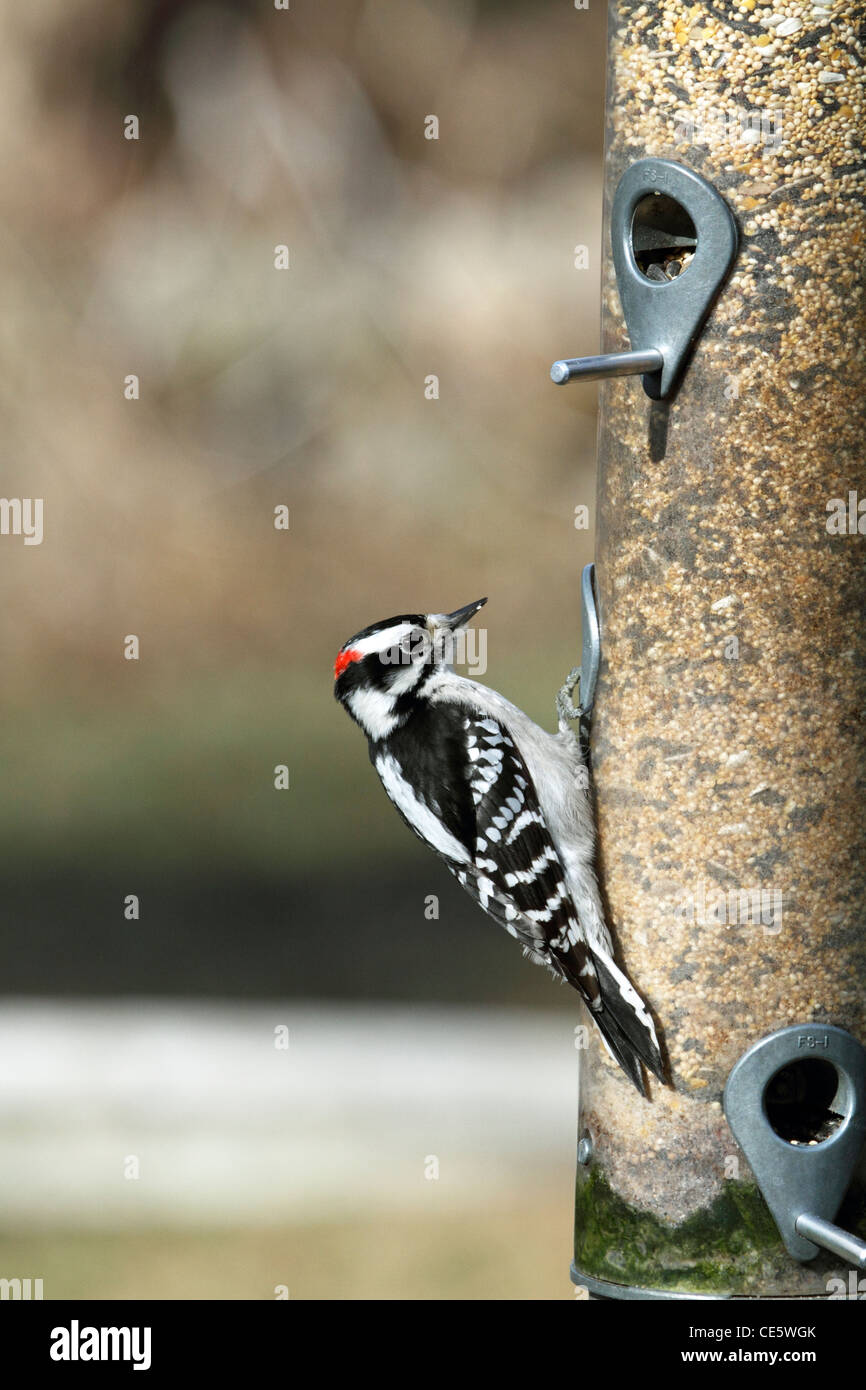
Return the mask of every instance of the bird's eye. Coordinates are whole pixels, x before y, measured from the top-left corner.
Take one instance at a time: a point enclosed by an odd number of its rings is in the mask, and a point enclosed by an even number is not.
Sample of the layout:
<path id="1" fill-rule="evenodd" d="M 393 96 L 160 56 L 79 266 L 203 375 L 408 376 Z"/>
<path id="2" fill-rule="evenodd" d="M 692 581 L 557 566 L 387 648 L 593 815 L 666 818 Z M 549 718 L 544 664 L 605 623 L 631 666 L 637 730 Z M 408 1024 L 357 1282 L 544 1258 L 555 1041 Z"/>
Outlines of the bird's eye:
<path id="1" fill-rule="evenodd" d="M 416 629 L 402 637 L 399 642 L 384 650 L 380 654 L 380 658 L 384 664 L 391 665 L 407 666 L 423 658 L 426 648 L 426 634 Z"/>
<path id="2" fill-rule="evenodd" d="M 389 663 L 403 666 L 407 665 L 412 661 L 413 655 L 413 643 L 411 634 L 407 634 L 389 650 Z"/>
<path id="3" fill-rule="evenodd" d="M 429 654 L 430 642 L 430 636 L 425 630 L 417 628 L 404 640 L 407 644 L 409 654 L 407 659 L 417 663 L 425 660 Z"/>

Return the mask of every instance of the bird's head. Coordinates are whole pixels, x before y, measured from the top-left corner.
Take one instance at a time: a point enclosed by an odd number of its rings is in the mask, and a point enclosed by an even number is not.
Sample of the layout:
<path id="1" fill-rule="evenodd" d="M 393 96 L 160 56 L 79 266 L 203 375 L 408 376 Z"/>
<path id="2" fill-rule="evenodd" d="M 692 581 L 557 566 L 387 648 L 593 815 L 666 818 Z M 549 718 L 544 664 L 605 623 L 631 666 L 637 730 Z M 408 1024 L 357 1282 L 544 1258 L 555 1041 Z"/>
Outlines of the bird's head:
<path id="1" fill-rule="evenodd" d="M 417 700 L 428 692 L 438 673 L 450 669 L 453 656 L 454 637 L 475 615 L 488 600 L 484 598 L 451 613 L 415 614 L 401 615 L 378 622 L 360 631 L 340 648 L 335 664 L 335 695 L 371 740 L 377 741 L 388 736 L 410 716 Z"/>

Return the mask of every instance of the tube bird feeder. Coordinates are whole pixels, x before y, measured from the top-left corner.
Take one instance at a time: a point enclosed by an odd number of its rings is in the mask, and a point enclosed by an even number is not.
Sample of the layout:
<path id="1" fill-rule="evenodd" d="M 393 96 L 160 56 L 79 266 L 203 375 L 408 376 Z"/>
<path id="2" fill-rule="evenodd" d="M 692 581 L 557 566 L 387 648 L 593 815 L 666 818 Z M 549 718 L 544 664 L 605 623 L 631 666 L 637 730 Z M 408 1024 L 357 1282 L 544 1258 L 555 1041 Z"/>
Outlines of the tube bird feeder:
<path id="1" fill-rule="evenodd" d="M 670 1086 L 652 1081 L 643 1100 L 601 1052 L 592 1029 L 582 1058 L 573 1279 L 597 1297 L 827 1298 L 848 1287 L 866 1229 L 866 1178 L 862 1165 L 866 1023 L 866 356 L 864 349 L 864 170 L 861 150 L 866 104 L 862 45 L 866 4 L 825 0 L 654 5 L 614 0 L 610 12 L 602 330 L 604 353 L 636 353 L 645 377 L 616 375 L 601 386 L 596 587 L 602 650 L 588 743 L 599 819 L 599 875 L 624 965 L 651 1009 L 668 1058 Z M 700 220 L 652 172 L 673 165 L 709 185 L 730 209 L 736 235 L 730 272 L 719 263 L 720 284 L 682 349 L 678 379 L 662 391 L 657 358 L 668 346 L 634 332 L 617 249 L 618 189 L 641 161 L 647 202 L 627 205 L 628 262 L 663 296 L 685 292 L 706 248 Z M 802 1186 L 835 1183 L 832 1212 L 810 1219 Z M 853 1238 L 830 1248 L 821 1220 Z M 580 360 L 566 358 L 552 375 L 568 381 Z"/>

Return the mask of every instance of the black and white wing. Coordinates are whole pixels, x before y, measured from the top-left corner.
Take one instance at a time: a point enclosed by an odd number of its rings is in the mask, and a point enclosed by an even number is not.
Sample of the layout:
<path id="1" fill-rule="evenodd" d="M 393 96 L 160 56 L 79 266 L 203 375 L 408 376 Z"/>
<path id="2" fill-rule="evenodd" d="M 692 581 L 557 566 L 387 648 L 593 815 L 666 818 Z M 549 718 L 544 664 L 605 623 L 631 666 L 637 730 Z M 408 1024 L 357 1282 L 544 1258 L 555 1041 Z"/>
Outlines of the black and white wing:
<path id="1" fill-rule="evenodd" d="M 512 737 L 498 720 L 457 707 L 445 719 L 441 705 L 426 731 L 415 728 L 411 740 L 396 735 L 387 748 L 371 749 L 371 756 L 390 798 L 413 831 L 441 856 L 467 892 L 525 948 L 526 953 L 575 987 L 586 1000 L 611 1052 L 640 1090 L 644 1089 L 638 1058 L 660 1076 L 663 1066 L 652 1021 L 640 996 L 613 960 L 597 947 L 589 948 L 558 852 L 551 836 L 528 768 Z"/>
<path id="2" fill-rule="evenodd" d="M 537 959 L 577 986 L 591 1005 L 595 1005 L 600 993 L 593 957 L 583 937 L 560 857 L 553 843 L 529 771 L 512 738 L 496 719 L 467 715 L 463 719 L 467 760 L 467 776 L 474 814 L 474 837 L 471 864 L 450 866 L 465 889 Z"/>

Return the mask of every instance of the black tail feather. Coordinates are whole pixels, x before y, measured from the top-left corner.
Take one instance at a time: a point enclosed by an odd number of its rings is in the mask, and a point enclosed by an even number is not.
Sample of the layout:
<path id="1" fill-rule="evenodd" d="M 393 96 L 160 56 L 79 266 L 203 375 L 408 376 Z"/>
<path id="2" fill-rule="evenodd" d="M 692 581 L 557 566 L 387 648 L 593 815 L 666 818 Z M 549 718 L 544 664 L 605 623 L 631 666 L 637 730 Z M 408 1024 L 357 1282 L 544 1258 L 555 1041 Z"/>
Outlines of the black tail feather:
<path id="1" fill-rule="evenodd" d="M 663 1083 L 667 1081 L 666 1070 L 651 1018 L 645 1004 L 620 968 L 600 951 L 594 949 L 593 958 L 600 988 L 600 999 L 596 1000 L 590 1010 L 591 1016 L 601 1031 L 615 1058 L 641 1095 L 647 1095 L 641 1063 Z M 579 981 L 566 971 L 569 981 L 580 988 Z"/>
<path id="2" fill-rule="evenodd" d="M 596 1016 L 599 1025 L 615 1055 L 641 1093 L 646 1094 L 643 1078 L 640 1074 L 640 1061 L 662 1082 L 666 1081 L 665 1067 L 653 1024 L 645 1005 L 631 984 L 617 966 L 599 953 L 594 956 L 601 992 L 603 1007 Z"/>

